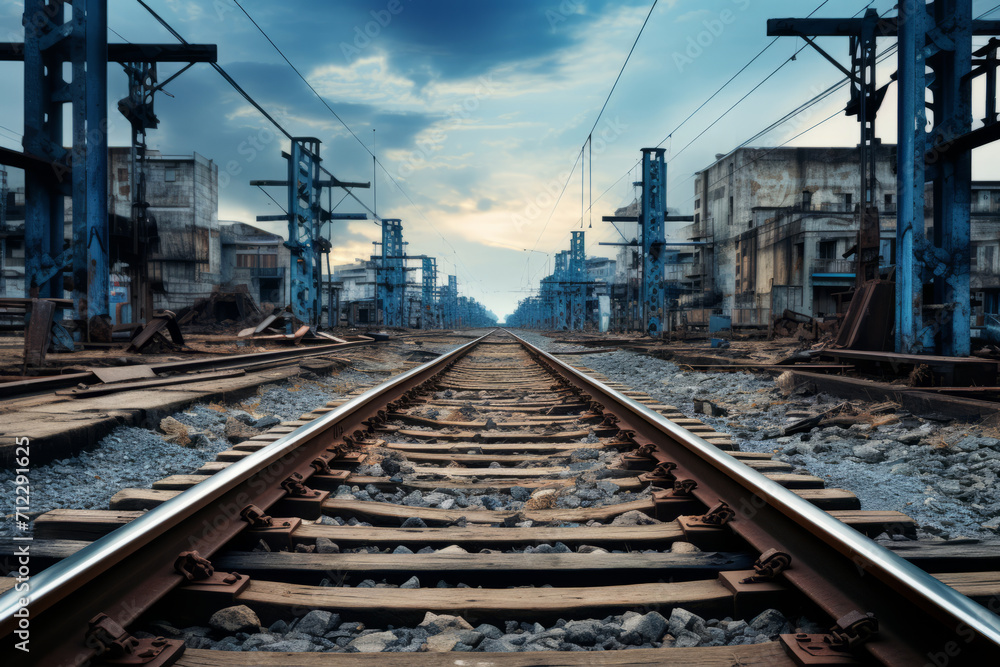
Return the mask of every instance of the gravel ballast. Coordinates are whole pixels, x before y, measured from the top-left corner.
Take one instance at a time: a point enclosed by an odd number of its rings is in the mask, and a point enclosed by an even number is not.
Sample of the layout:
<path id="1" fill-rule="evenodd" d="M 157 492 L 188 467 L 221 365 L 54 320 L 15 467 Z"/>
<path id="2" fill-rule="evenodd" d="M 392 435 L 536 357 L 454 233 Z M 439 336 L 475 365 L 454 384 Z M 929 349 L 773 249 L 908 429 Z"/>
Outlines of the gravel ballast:
<path id="1" fill-rule="evenodd" d="M 966 537 L 995 540 L 1000 529 L 1000 502 L 995 493 L 1000 473 L 1000 439 L 980 435 L 975 425 L 925 419 L 899 410 L 884 423 L 860 424 L 846 428 L 834 426 L 788 436 L 775 436 L 778 427 L 797 420 L 785 414 L 804 410 L 819 413 L 844 403 L 844 399 L 796 392 L 786 396 L 770 375 L 745 372 L 710 373 L 684 372 L 672 362 L 622 350 L 580 357 L 581 362 L 595 371 L 671 405 L 724 433 L 730 433 L 741 451 L 774 452 L 775 458 L 798 466 L 797 470 L 825 478 L 828 487 L 848 489 L 858 495 L 863 510 L 893 510 L 903 512 L 919 523 L 918 536 L 925 538 L 956 539 Z M 712 417 L 694 412 L 695 399 L 707 399 L 729 412 L 727 417 Z M 522 337 L 544 349 L 563 349 L 549 338 L 532 332 L 518 332 Z"/>
<path id="2" fill-rule="evenodd" d="M 178 629 L 161 622 L 150 623 L 146 631 L 135 632 L 136 637 L 182 637 L 189 648 L 232 651 L 305 652 L 463 652 L 596 651 L 670 647 L 733 646 L 773 641 L 778 635 L 795 632 L 823 632 L 822 628 L 801 618 L 792 623 L 780 611 L 769 609 L 750 619 L 705 619 L 676 606 L 667 617 L 655 610 L 642 613 L 631 611 L 601 619 L 559 620 L 551 626 L 512 620 L 494 624 L 486 623 L 474 626 L 461 617 L 428 613 L 420 624 L 413 627 L 368 628 L 364 623 L 343 620 L 340 614 L 316 609 L 293 621 L 278 620 L 267 628 L 259 627 L 259 620 L 248 608 L 239 606 L 218 611 L 209 622 L 209 627 L 199 626 Z M 245 626 L 242 632 L 227 631 L 234 623 Z"/>

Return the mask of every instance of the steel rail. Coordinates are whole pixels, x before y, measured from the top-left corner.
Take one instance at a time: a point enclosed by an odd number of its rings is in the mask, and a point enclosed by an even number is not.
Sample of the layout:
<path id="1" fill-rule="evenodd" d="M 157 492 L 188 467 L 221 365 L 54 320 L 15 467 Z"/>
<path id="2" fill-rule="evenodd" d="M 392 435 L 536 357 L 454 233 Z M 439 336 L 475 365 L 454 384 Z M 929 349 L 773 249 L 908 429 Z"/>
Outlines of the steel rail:
<path id="1" fill-rule="evenodd" d="M 168 372 L 179 373 L 194 370 L 211 370 L 238 367 L 257 370 L 286 361 L 328 354 L 347 348 L 377 344 L 373 339 L 292 349 L 268 350 L 262 352 L 233 355 L 219 355 L 206 358 L 149 364 L 150 368 L 156 373 Z M 91 371 L 50 376 L 0 383 L 0 399 L 18 398 L 75 386 L 81 383 L 88 383 L 96 380 L 96 375 Z"/>
<path id="2" fill-rule="evenodd" d="M 879 611 L 880 638 L 887 636 L 895 641 L 886 643 L 877 637 L 863 646 L 873 657 L 889 665 L 923 665 L 929 656 L 957 648 L 963 659 L 955 664 L 979 664 L 976 656 L 995 661 L 1000 652 L 1000 617 L 773 481 L 656 412 L 596 380 L 586 376 L 564 362 L 508 331 L 533 355 L 568 379 L 621 419 L 618 426 L 636 431 L 656 444 L 665 455 L 700 484 L 694 495 L 711 507 L 720 497 L 738 512 L 738 518 L 728 525 L 762 552 L 770 547 L 789 551 L 789 521 L 802 534 L 791 540 L 793 555 L 808 555 L 808 559 L 797 558 L 784 576 L 835 618 L 854 609 L 848 608 L 855 599 L 867 607 L 857 611 Z M 683 457 L 664 448 L 658 434 L 685 448 L 691 456 Z M 724 483 L 739 485 L 740 493 L 723 490 Z"/>
<path id="3" fill-rule="evenodd" d="M 81 664 L 95 654 L 95 648 L 86 644 L 84 634 L 90 619 L 102 611 L 124 627 L 183 580 L 173 569 L 173 557 L 182 551 L 194 549 L 208 557 L 247 526 L 239 515 L 239 509 L 253 503 L 265 511 L 286 494 L 278 483 L 296 471 L 307 478 L 314 472 L 310 464 L 316 456 L 378 412 L 388 402 L 397 399 L 449 367 L 481 341 L 484 335 L 375 387 L 217 473 L 56 564 L 30 577 L 30 610 L 33 644 L 46 652 L 42 664 Z M 0 596 L 0 635 L 10 638 L 17 625 L 21 594 L 13 588 Z M 22 659 L 9 642 L 0 649 L 0 656 L 17 656 Z"/>

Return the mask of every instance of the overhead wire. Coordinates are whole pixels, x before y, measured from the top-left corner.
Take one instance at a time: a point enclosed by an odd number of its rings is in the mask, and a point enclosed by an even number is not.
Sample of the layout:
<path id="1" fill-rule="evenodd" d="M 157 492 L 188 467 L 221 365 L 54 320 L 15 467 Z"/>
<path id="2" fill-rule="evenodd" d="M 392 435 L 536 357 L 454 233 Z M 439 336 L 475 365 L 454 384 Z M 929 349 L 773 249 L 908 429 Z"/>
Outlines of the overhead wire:
<path id="1" fill-rule="evenodd" d="M 233 0 L 237 6 L 281 57 L 324 106 L 372 158 L 374 163 L 380 168 L 420 217 L 444 242 L 458 258 L 458 262 L 466 272 L 468 277 L 471 281 L 481 285 L 479 279 L 471 272 L 458 255 L 457 251 L 444 234 L 432 223 L 371 149 L 366 145 L 348 124 L 332 107 L 285 54 L 282 50 L 238 0 Z M 375 218 L 379 219 L 374 210 L 364 206 Z"/>
<path id="2" fill-rule="evenodd" d="M 573 166 L 560 193 L 548 215 L 531 250 L 535 250 L 563 196 L 575 172 L 576 165 L 584 155 L 585 150 L 608 104 L 646 26 L 659 0 L 653 0 L 642 24 L 617 75 L 613 84 L 607 95 L 601 108 Z M 530 256 L 526 258 L 524 267 L 522 271 L 522 277 L 526 274 Z M 581 227 L 583 218 L 583 212 L 581 212 Z"/>

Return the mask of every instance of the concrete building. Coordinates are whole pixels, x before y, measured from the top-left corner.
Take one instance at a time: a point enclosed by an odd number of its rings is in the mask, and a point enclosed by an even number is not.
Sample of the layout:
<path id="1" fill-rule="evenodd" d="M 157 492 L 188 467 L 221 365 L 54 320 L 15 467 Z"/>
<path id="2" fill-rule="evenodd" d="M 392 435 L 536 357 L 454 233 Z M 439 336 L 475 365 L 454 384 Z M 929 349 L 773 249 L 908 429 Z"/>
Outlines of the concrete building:
<path id="1" fill-rule="evenodd" d="M 740 148 L 727 155 L 718 155 L 714 163 L 696 175 L 694 221 L 680 232 L 686 239 L 708 243 L 694 250 L 683 275 L 682 305 L 691 308 L 713 308 L 734 316 L 734 322 L 765 325 L 771 312 L 780 312 L 786 308 L 814 315 L 835 313 L 835 293 L 847 291 L 853 284 L 853 261 L 841 257 L 853 244 L 857 229 L 854 212 L 860 195 L 859 151 L 855 148 Z M 895 231 L 895 146 L 884 145 L 877 147 L 876 196 L 880 211 L 884 256 L 891 263 Z"/>
<path id="2" fill-rule="evenodd" d="M 734 324 L 763 325 L 787 309 L 818 317 L 833 317 L 837 311 L 837 295 L 848 292 L 855 284 L 855 258 L 850 252 L 856 242 L 857 224 L 855 210 L 860 195 L 859 156 L 856 148 L 794 148 L 760 149 L 741 148 L 718 159 L 696 177 L 694 222 L 681 231 L 688 240 L 707 241 L 707 245 L 693 250 L 672 275 L 683 282 L 679 302 L 694 320 L 712 311 L 732 316 Z M 974 182 L 971 190 L 973 327 L 982 326 L 983 315 L 1000 313 L 1000 182 Z M 876 199 L 880 215 L 880 265 L 886 270 L 895 263 L 896 191 L 894 145 L 878 147 Z M 932 228 L 933 210 L 932 192 L 928 187 L 925 214 L 927 230 Z"/>
<path id="3" fill-rule="evenodd" d="M 156 151 L 149 151 L 146 172 L 146 197 L 148 211 L 155 219 L 155 227 L 150 229 L 149 238 L 137 239 L 131 224 L 134 195 L 132 189 L 133 177 L 132 150 L 128 147 L 111 147 L 109 151 L 109 235 L 111 246 L 112 273 L 122 277 L 128 273 L 127 266 L 138 246 L 143 245 L 149 254 L 147 272 L 152 287 L 154 308 L 180 309 L 211 293 L 213 285 L 222 283 L 220 231 L 218 220 L 218 169 L 214 162 L 196 153 L 189 156 L 165 156 Z M 6 296 L 24 296 L 24 273 L 23 242 L 24 234 L 23 187 L 10 193 L 4 233 L 7 237 L 4 270 Z M 71 240 L 72 200 L 67 196 L 65 214 L 65 240 Z M 129 291 L 130 280 L 118 280 L 119 284 Z"/>
<path id="4" fill-rule="evenodd" d="M 218 167 L 214 162 L 196 153 L 189 156 L 165 156 L 156 151 L 148 151 L 146 171 L 146 200 L 149 204 L 148 211 L 156 220 L 155 241 L 150 244 L 148 273 L 153 289 L 155 308 L 175 310 L 193 304 L 196 299 L 210 296 L 213 286 L 222 283 L 221 243 L 218 216 Z M 109 174 L 110 214 L 127 220 L 131 215 L 133 197 L 131 191 L 131 148 L 111 148 Z"/>
<path id="5" fill-rule="evenodd" d="M 281 236 L 245 223 L 229 222 L 220 225 L 220 232 L 222 255 L 222 281 L 228 285 L 246 285 L 251 296 L 261 305 L 268 303 L 277 307 L 283 306 L 289 302 L 288 275 L 291 257 L 290 250 L 283 244 L 284 240 Z"/>

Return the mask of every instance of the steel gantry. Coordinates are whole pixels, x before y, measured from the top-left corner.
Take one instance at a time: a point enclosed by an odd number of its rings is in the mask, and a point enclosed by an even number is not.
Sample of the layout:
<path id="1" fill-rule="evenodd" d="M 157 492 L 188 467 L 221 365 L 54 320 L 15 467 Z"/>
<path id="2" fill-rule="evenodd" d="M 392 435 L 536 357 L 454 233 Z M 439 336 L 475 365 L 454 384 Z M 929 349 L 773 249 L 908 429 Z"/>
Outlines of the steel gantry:
<path id="1" fill-rule="evenodd" d="M 586 321 L 585 314 L 586 284 L 585 249 L 584 231 L 572 231 L 571 243 L 568 262 L 568 282 L 567 289 L 569 306 L 568 311 L 569 330 L 584 330 Z"/>
<path id="2" fill-rule="evenodd" d="M 642 181 L 633 184 L 641 186 L 640 209 L 638 216 L 602 216 L 604 222 L 637 222 L 641 240 L 622 243 L 600 243 L 600 245 L 625 246 L 642 245 L 641 278 L 639 289 L 639 303 L 643 328 L 651 337 L 658 337 L 663 333 L 664 319 L 664 290 L 663 285 L 666 262 L 666 244 L 665 222 L 688 222 L 694 220 L 689 216 L 666 216 L 666 166 L 664 160 L 665 148 L 642 148 Z"/>
<path id="3" fill-rule="evenodd" d="M 312 137 L 295 137 L 291 141 L 289 154 L 282 152 L 288 163 L 288 180 L 252 180 L 250 184 L 256 186 L 282 186 L 287 188 L 288 209 L 285 214 L 256 216 L 257 221 L 288 221 L 288 239 L 283 243 L 291 252 L 290 281 L 290 304 L 294 317 L 311 327 L 319 326 L 321 313 L 322 257 L 331 250 L 331 242 L 321 235 L 322 223 L 334 220 L 365 220 L 367 215 L 334 213 L 322 207 L 322 198 L 332 187 L 353 188 L 368 188 L 370 183 L 340 182 L 321 166 L 320 140 Z"/>
<path id="4" fill-rule="evenodd" d="M 967 356 L 970 351 L 970 234 L 971 150 L 1000 138 L 1000 123 L 996 123 L 996 39 L 975 53 L 977 67 L 973 70 L 972 35 L 993 36 L 1000 33 L 998 20 L 972 20 L 971 0 L 938 0 L 930 4 L 920 0 L 899 4 L 899 16 L 879 18 L 872 9 L 859 19 L 769 19 L 768 34 L 801 36 L 815 46 L 806 35 L 842 35 L 851 37 L 852 71 L 846 72 L 852 81 L 852 97 L 847 112 L 857 114 L 862 122 L 862 208 L 858 250 L 858 280 L 870 276 L 878 254 L 869 247 L 877 244 L 878 228 L 873 171 L 874 151 L 864 152 L 874 140 L 874 118 L 886 87 L 874 88 L 874 43 L 876 36 L 898 37 L 898 80 L 897 199 L 895 295 L 895 350 L 902 353 L 930 352 L 950 356 Z M 972 132 L 971 79 L 987 75 L 985 125 Z M 925 227 L 925 185 L 933 183 L 933 227 L 929 236 Z M 928 130 L 927 107 L 932 108 L 932 123 Z"/>
<path id="5" fill-rule="evenodd" d="M 80 339 L 88 340 L 92 319 L 108 317 L 110 268 L 108 226 L 107 62 L 216 62 L 215 45 L 107 44 L 107 0 L 24 0 L 25 42 L 0 44 L 0 61 L 24 60 L 24 153 L 0 149 L 0 162 L 25 169 L 25 291 L 30 297 L 59 298 L 63 295 L 63 272 L 70 270 L 74 316 Z M 64 248 L 64 197 L 72 197 L 72 240 L 69 248 Z M 63 148 L 63 105 L 71 104 L 72 148 Z M 62 348 L 73 346 L 66 331 L 56 324 L 53 338 Z M 63 79 L 68 64 L 71 79 Z M 72 5 L 70 18 L 65 10 Z"/>
<path id="6" fill-rule="evenodd" d="M 642 233 L 643 255 L 643 277 L 640 296 L 642 302 L 644 327 L 650 336 L 657 337 L 663 332 L 663 281 L 666 259 L 664 250 L 665 240 L 666 188 L 666 167 L 664 161 L 665 148 L 643 148 L 642 153 L 642 189 L 641 210 L 639 214 Z"/>
<path id="7" fill-rule="evenodd" d="M 421 299 L 421 328 L 426 329 L 438 328 L 439 324 L 439 314 L 435 298 L 437 273 L 435 257 L 422 256 L 421 281 L 422 290 Z"/>
<path id="8" fill-rule="evenodd" d="M 382 219 L 381 254 L 375 258 L 376 262 L 376 281 L 378 305 L 382 313 L 382 325 L 402 328 L 407 325 L 405 313 L 405 295 L 406 281 L 405 258 L 403 251 L 402 224 L 400 219 Z"/>

